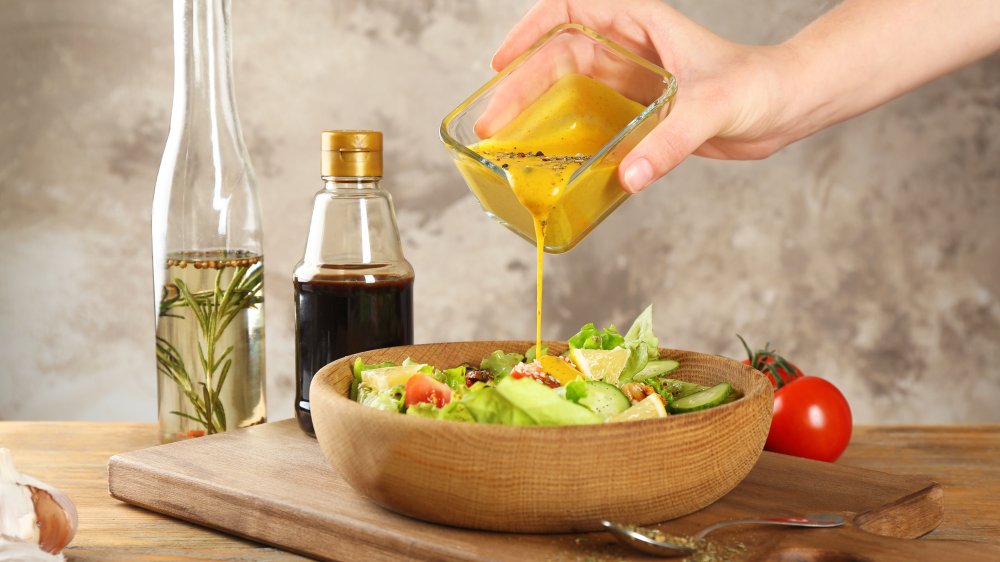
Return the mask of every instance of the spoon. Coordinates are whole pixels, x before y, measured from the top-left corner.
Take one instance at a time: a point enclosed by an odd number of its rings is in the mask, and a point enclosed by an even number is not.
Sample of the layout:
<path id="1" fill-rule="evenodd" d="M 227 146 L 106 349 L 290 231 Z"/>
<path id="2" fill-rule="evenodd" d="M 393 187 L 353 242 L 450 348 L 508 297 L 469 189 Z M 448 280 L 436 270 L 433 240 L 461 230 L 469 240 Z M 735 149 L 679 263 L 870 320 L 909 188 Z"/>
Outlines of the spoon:
<path id="1" fill-rule="evenodd" d="M 659 532 L 604 520 L 600 523 L 605 527 L 622 543 L 643 552 L 663 557 L 674 557 L 688 555 L 698 550 L 692 545 L 702 540 L 710 533 L 720 528 L 732 525 L 743 524 L 765 524 L 804 527 L 836 527 L 842 525 L 845 521 L 842 516 L 834 514 L 818 514 L 805 517 L 776 517 L 755 519 L 751 518 L 725 521 L 709 526 L 692 536 L 690 541 L 685 540 L 685 545 L 654 538 Z"/>

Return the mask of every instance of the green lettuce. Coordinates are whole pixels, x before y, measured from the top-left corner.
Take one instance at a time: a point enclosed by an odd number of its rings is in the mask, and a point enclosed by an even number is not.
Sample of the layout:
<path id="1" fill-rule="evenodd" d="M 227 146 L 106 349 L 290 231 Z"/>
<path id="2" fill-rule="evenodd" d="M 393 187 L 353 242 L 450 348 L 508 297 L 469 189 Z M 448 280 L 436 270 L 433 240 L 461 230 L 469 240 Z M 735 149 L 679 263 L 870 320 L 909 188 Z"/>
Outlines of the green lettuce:
<path id="1" fill-rule="evenodd" d="M 527 350 L 525 360 L 527 363 L 531 363 L 537 359 L 538 357 L 543 356 L 548 354 L 548 347 L 543 344 L 541 347 L 541 354 L 539 355 L 536 349 L 536 346 L 532 346 Z"/>
<path id="2" fill-rule="evenodd" d="M 353 366 L 353 372 L 355 380 L 359 382 L 361 381 L 361 373 L 368 370 L 396 366 L 396 364 L 392 362 L 386 362 L 369 364 L 365 364 L 359 356 L 356 360 Z"/>
<path id="3" fill-rule="evenodd" d="M 493 377 L 494 381 L 498 382 L 510 374 L 511 370 L 524 359 L 524 356 L 514 353 L 505 353 L 501 350 L 497 350 L 482 360 L 480 368 L 489 371 Z"/>
<path id="4" fill-rule="evenodd" d="M 600 423 L 600 419 L 588 409 L 565 399 L 555 390 L 529 378 L 515 379 L 507 377 L 493 387 L 478 382 L 470 388 L 459 398 L 439 409 L 430 404 L 416 404 L 407 410 L 406 414 L 437 419 L 495 424 L 527 426 L 532 425 L 567 425 L 593 423 Z"/>
<path id="5" fill-rule="evenodd" d="M 419 366 L 418 372 L 431 376 L 433 379 L 435 376 L 435 368 L 430 365 L 417 362 L 408 357 L 409 358 L 404 359 L 401 365 L 404 366 L 415 365 Z M 439 382 L 445 382 L 440 380 L 439 380 Z M 392 364 L 386 365 L 391 366 Z"/>
<path id="6" fill-rule="evenodd" d="M 568 343 L 571 348 L 586 349 L 601 349 L 608 350 L 622 346 L 625 340 L 619 333 L 614 324 L 602 331 L 598 331 L 593 323 L 587 323 L 582 327 L 580 331 L 569 339 Z"/>
<path id="7" fill-rule="evenodd" d="M 350 393 L 350 399 L 360 401 L 359 396 L 359 388 L 362 378 L 362 372 L 372 369 L 395 366 L 397 364 L 390 362 L 386 362 L 370 364 L 365 364 L 360 357 L 357 358 L 352 367 L 354 379 L 351 386 Z"/>
<path id="8" fill-rule="evenodd" d="M 404 385 L 399 385 L 381 392 L 377 392 L 364 385 L 358 386 L 358 402 L 365 406 L 381 410 L 395 412 L 402 412 L 404 407 Z"/>
<path id="9" fill-rule="evenodd" d="M 619 378 L 619 385 L 630 381 L 634 375 L 642 370 L 650 360 L 655 360 L 659 358 L 659 341 L 653 332 L 652 305 L 649 305 L 635 320 L 624 336 L 623 347 L 630 350 L 630 356 Z"/>
<path id="10" fill-rule="evenodd" d="M 653 312 L 653 306 L 649 305 L 636 319 L 624 337 L 624 345 L 630 346 L 642 347 L 647 355 L 647 360 L 654 360 L 659 358 L 659 341 L 654 332 L 652 316 Z"/>
<path id="11" fill-rule="evenodd" d="M 459 366 L 441 371 L 439 371 L 440 377 L 435 376 L 436 379 L 447 384 L 452 390 L 462 390 L 466 389 L 466 366 Z"/>
<path id="12" fill-rule="evenodd" d="M 578 403 L 587 396 L 588 391 L 586 383 L 581 380 L 573 380 L 564 387 L 565 398 L 571 402 Z"/>
<path id="13" fill-rule="evenodd" d="M 553 389 L 529 378 L 518 379 L 508 378 L 497 384 L 494 392 L 521 410 L 538 425 L 570 425 L 600 423 L 601 418 L 586 408 L 563 398 Z"/>
<path id="14" fill-rule="evenodd" d="M 409 407 L 406 412 L 407 415 L 411 415 L 435 419 L 465 422 L 475 422 L 476 420 L 469 411 L 465 404 L 459 401 L 453 401 L 441 408 L 438 408 L 432 404 L 428 403 L 419 403 Z"/>
<path id="15" fill-rule="evenodd" d="M 479 423 L 511 425 L 538 425 L 534 419 L 521 408 L 498 392 L 499 383 L 497 387 L 485 387 L 464 396 L 461 402 L 472 417 Z M 508 378 L 504 381 L 518 382 L 517 380 Z M 540 384 L 529 380 L 528 382 L 541 386 Z"/>
<path id="16" fill-rule="evenodd" d="M 430 403 L 417 403 L 410 406 L 406 409 L 406 415 L 436 419 L 441 409 Z"/>

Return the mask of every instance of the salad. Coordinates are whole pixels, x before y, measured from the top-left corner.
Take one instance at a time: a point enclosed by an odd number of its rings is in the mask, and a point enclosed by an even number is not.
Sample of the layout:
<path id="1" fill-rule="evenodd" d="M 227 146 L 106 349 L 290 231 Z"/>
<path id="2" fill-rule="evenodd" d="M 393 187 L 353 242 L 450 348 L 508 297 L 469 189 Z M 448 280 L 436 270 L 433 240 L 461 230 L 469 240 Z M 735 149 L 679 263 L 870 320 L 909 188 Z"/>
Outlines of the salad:
<path id="1" fill-rule="evenodd" d="M 478 366 L 462 365 L 443 369 L 406 359 L 401 364 L 389 363 L 365 364 L 359 357 L 353 365 L 354 380 L 351 389 L 351 398 L 368 407 L 409 415 L 455 421 L 515 425 L 570 425 L 628 421 L 663 417 L 706 409 L 735 400 L 740 396 L 727 382 L 708 387 L 669 377 L 680 366 L 676 360 L 659 358 L 659 341 L 653 332 L 651 305 L 643 311 L 623 336 L 613 325 L 600 331 L 590 322 L 568 340 L 568 350 L 560 356 L 547 355 L 547 349 L 530 348 L 525 355 L 498 350 L 485 357 Z"/>

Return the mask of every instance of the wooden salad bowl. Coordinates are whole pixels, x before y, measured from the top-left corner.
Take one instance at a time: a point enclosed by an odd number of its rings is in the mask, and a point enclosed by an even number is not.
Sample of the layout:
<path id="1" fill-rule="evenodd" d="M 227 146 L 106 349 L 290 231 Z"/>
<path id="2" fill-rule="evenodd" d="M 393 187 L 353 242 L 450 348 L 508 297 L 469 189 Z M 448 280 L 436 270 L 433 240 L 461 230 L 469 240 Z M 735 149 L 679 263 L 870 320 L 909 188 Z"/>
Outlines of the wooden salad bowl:
<path id="1" fill-rule="evenodd" d="M 507 426 L 426 419 L 368 408 L 348 399 L 353 363 L 358 356 L 367 363 L 390 361 L 398 363 L 408 357 L 444 369 L 467 363 L 475 365 L 496 349 L 524 354 L 533 341 L 480 341 L 403 346 L 363 352 L 332 362 L 318 372 L 309 390 L 316 437 L 328 462 L 357 490 L 388 510 L 427 521 L 466 528 L 525 533 L 598 531 L 601 518 L 644 525 L 683 516 L 709 505 L 730 491 L 747 475 L 759 457 L 769 429 L 773 400 L 772 386 L 758 371 L 731 359 L 692 352 L 661 349 L 661 357 L 681 362 L 672 377 L 705 385 L 728 382 L 744 396 L 735 402 L 702 411 L 635 422 L 569 426 Z M 546 342 L 552 354 L 566 350 L 565 342 Z"/>

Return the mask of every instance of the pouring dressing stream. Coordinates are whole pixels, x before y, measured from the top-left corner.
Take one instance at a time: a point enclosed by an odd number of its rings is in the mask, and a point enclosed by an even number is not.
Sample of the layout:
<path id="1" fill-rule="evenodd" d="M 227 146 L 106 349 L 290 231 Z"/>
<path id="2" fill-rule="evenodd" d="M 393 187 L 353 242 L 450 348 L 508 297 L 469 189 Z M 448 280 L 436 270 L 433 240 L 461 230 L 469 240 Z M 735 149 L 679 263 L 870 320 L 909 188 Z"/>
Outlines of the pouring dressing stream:
<path id="1" fill-rule="evenodd" d="M 510 185 L 518 201 L 531 215 L 534 229 L 537 267 L 535 352 L 541 355 L 541 340 L 543 289 L 543 266 L 546 234 L 552 225 L 552 211 L 566 194 L 566 186 L 571 178 L 590 157 L 598 151 L 642 111 L 644 107 L 602 83 L 579 74 L 570 74 L 561 78 L 513 119 L 494 134 L 470 147 L 506 170 Z M 610 181 L 616 181 L 614 166 L 604 172 Z M 582 204 L 598 205 L 602 202 L 583 200 Z"/>

